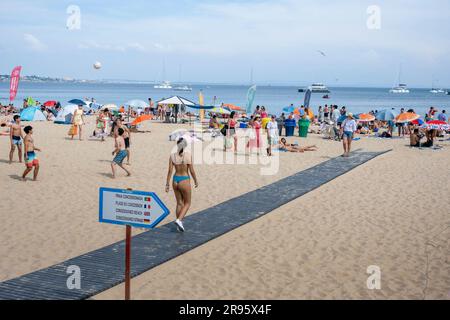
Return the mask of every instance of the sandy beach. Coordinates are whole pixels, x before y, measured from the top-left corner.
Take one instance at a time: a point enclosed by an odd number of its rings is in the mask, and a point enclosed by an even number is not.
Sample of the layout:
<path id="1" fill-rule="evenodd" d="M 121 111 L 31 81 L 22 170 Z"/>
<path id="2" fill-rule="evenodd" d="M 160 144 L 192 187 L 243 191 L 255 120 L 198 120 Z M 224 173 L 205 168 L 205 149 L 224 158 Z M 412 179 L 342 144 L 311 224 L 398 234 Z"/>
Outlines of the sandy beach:
<path id="1" fill-rule="evenodd" d="M 408 147 L 409 139 L 380 139 L 363 137 L 353 148 L 368 151 L 391 151 L 259 219 L 164 264 L 134 279 L 132 283 L 132 298 L 137 299 L 450 299 L 450 200 L 449 141 L 438 143 L 445 147 L 440 150 L 413 150 Z M 41 171 L 38 182 L 22 182 L 19 178 L 24 168 L 23 164 L 8 164 L 9 139 L 0 136 L 0 149 L 4 151 L 0 161 L 0 210 L 5 217 L 1 227 L 2 239 L 0 269 L 0 282 L 52 265 L 123 239 L 125 228 L 98 223 L 98 187 L 129 188 L 156 192 L 173 213 L 175 204 L 172 193 L 164 193 L 169 153 L 175 143 L 168 141 L 169 134 L 176 129 L 189 127 L 148 122 L 142 129 L 152 131 L 132 135 L 132 177 L 126 178 L 121 171 L 116 180 L 111 179 L 110 166 L 113 141 L 69 141 L 67 135 L 68 127 L 51 123 L 33 123 L 35 142 L 44 151 L 38 155 L 41 162 Z M 320 151 L 301 154 L 281 153 L 279 173 L 271 176 L 261 176 L 259 165 L 196 165 L 200 186 L 194 193 L 191 214 L 264 186 L 342 154 L 341 143 L 324 140 L 318 135 L 310 135 L 308 139 L 290 138 L 302 145 L 316 144 Z M 367 289 L 367 266 L 379 265 L 382 275 L 382 289 L 373 291 Z M 94 299 L 121 299 L 124 295 L 122 285 L 94 297 Z M 85 138 L 94 130 L 94 118 L 89 118 Z M 162 223 L 173 222 L 173 214 Z"/>

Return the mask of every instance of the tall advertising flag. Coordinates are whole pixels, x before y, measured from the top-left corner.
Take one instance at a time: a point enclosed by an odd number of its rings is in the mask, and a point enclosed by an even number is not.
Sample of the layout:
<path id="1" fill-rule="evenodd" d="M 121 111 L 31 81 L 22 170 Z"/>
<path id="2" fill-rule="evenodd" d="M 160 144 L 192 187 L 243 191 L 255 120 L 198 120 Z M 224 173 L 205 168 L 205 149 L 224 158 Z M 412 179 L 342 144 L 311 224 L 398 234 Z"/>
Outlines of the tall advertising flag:
<path id="1" fill-rule="evenodd" d="M 18 66 L 14 68 L 11 74 L 10 81 L 10 102 L 12 102 L 15 98 L 17 94 L 20 78 L 21 66 Z"/>
<path id="2" fill-rule="evenodd" d="M 309 108 L 310 104 L 311 96 L 312 92 L 311 89 L 308 89 L 305 94 L 304 105 L 304 107 Z"/>
<path id="3" fill-rule="evenodd" d="M 200 91 L 199 94 L 199 104 L 200 106 L 204 106 L 204 97 L 202 91 Z M 202 123 L 205 117 L 205 111 L 204 109 L 200 109 L 199 114 L 200 116 L 200 120 Z"/>
<path id="4" fill-rule="evenodd" d="M 255 85 L 254 85 L 248 90 L 247 97 L 247 102 L 246 109 L 247 115 L 251 115 L 253 111 L 252 108 L 254 101 L 256 93 L 257 86 Z"/>

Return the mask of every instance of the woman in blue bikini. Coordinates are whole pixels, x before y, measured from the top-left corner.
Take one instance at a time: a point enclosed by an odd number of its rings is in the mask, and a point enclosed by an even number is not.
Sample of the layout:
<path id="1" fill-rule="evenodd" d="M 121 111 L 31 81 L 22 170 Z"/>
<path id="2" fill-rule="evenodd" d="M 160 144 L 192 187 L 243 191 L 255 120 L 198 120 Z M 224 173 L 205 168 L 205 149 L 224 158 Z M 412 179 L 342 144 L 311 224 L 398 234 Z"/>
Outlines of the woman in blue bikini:
<path id="1" fill-rule="evenodd" d="M 177 152 L 171 154 L 169 161 L 169 165 L 166 188 L 166 192 L 169 192 L 170 186 L 170 180 L 172 176 L 173 170 L 175 167 L 175 174 L 173 177 L 173 187 L 177 203 L 176 214 L 177 218 L 175 222 L 177 229 L 181 232 L 185 231 L 182 221 L 186 215 L 191 205 L 191 190 L 190 175 L 194 180 L 195 188 L 199 187 L 195 171 L 192 162 L 192 157 L 190 153 L 185 152 L 187 145 L 185 138 L 180 138 L 177 142 Z"/>

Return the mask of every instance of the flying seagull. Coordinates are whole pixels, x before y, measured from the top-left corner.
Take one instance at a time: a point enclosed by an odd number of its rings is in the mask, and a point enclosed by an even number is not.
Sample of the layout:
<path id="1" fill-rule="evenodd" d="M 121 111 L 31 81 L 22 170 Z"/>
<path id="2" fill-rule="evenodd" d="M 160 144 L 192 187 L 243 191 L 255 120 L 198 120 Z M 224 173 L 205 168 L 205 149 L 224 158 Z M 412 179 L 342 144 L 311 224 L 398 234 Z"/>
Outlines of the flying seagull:
<path id="1" fill-rule="evenodd" d="M 326 57 L 326 55 L 323 51 L 317 50 L 317 52 L 319 52 L 322 56 Z"/>

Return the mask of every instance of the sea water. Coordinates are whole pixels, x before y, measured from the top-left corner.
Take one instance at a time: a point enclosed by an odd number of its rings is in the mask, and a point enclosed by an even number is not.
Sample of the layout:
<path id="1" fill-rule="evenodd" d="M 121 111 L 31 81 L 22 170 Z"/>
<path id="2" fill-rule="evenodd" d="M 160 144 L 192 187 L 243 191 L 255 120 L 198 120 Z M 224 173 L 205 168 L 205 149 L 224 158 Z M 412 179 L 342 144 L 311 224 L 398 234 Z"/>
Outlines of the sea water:
<path id="1" fill-rule="evenodd" d="M 21 82 L 15 102 L 15 106 L 21 106 L 23 99 L 30 96 L 43 103 L 48 100 L 60 101 L 63 106 L 71 99 L 95 98 L 96 102 L 101 104 L 112 103 L 120 106 L 133 99 L 139 99 L 147 102 L 149 97 L 156 101 L 175 95 L 181 96 L 194 102 L 198 103 L 199 91 L 203 92 L 205 104 L 209 105 L 225 103 L 234 104 L 245 108 L 249 86 L 205 84 L 205 85 L 192 85 L 192 92 L 182 92 L 171 90 L 162 90 L 154 89 L 152 84 L 122 84 L 100 83 L 41 83 Z M 356 114 L 370 111 L 394 108 L 398 110 L 401 108 L 412 109 L 423 116 L 431 105 L 440 110 L 450 111 L 450 95 L 429 93 L 429 89 L 417 89 L 411 88 L 411 94 L 395 94 L 389 93 L 389 88 L 353 88 L 339 87 L 331 88 L 330 99 L 323 99 L 324 94 L 312 94 L 311 105 L 316 111 L 319 106 L 334 104 L 341 106 L 346 106 L 348 110 Z M 283 108 L 293 104 L 298 107 L 304 103 L 304 93 L 298 93 L 298 87 L 288 86 L 258 86 L 253 107 L 257 105 L 265 106 L 269 113 L 281 114 Z M 0 102 L 9 104 L 9 83 L 0 83 Z"/>

